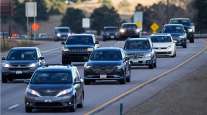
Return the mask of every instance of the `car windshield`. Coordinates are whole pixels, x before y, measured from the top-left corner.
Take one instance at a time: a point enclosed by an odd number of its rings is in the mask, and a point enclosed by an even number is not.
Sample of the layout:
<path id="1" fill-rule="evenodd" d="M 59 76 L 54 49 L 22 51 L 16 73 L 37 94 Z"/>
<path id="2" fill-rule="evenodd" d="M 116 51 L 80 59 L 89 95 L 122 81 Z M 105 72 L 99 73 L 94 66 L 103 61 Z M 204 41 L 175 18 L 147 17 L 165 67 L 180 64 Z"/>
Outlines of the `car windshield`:
<path id="1" fill-rule="evenodd" d="M 185 26 L 191 26 L 191 21 L 189 20 L 171 20 L 170 23 L 173 24 L 183 24 Z"/>
<path id="2" fill-rule="evenodd" d="M 167 33 L 184 33 L 184 28 L 180 26 L 165 26 L 164 29 L 164 31 L 162 32 Z"/>
<path id="3" fill-rule="evenodd" d="M 29 50 L 12 50 L 8 53 L 7 60 L 37 60 L 37 55 L 36 50 L 32 49 L 27 49 Z"/>
<path id="4" fill-rule="evenodd" d="M 123 28 L 130 29 L 136 29 L 138 27 L 134 24 L 125 24 L 121 27 Z"/>
<path id="5" fill-rule="evenodd" d="M 170 36 L 151 36 L 151 41 L 154 43 L 162 43 L 171 42 L 172 41 Z"/>
<path id="6" fill-rule="evenodd" d="M 38 71 L 37 73 L 36 71 L 31 80 L 31 84 L 71 84 L 72 82 L 72 76 L 70 71 Z"/>
<path id="7" fill-rule="evenodd" d="M 55 31 L 63 33 L 67 33 L 71 30 L 64 28 L 60 28 Z"/>
<path id="8" fill-rule="evenodd" d="M 107 32 L 116 32 L 117 30 L 117 28 L 104 28 L 104 31 Z"/>
<path id="9" fill-rule="evenodd" d="M 148 40 L 130 40 L 126 42 L 124 49 L 129 50 L 147 50 L 151 49 L 151 48 L 150 44 Z"/>
<path id="10" fill-rule="evenodd" d="M 99 51 L 95 51 L 91 54 L 90 59 L 90 60 L 99 61 L 115 61 L 122 60 L 122 56 L 121 51 L 117 50 L 101 50 Z"/>
<path id="11" fill-rule="evenodd" d="M 92 36 L 71 36 L 67 39 L 66 44 L 69 44 L 72 45 L 70 44 L 75 45 L 90 45 L 94 44 L 94 42 Z"/>

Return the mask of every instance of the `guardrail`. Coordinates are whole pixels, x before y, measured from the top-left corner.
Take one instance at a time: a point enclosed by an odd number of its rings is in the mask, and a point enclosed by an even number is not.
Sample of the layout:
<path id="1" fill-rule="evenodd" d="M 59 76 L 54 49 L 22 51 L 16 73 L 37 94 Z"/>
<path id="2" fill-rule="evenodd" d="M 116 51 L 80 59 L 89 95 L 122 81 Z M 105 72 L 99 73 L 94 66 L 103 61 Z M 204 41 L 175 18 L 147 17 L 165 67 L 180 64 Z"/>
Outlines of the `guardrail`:
<path id="1" fill-rule="evenodd" d="M 201 39 L 206 38 L 207 38 L 207 34 L 194 34 L 194 37 L 197 38 L 203 38 Z"/>

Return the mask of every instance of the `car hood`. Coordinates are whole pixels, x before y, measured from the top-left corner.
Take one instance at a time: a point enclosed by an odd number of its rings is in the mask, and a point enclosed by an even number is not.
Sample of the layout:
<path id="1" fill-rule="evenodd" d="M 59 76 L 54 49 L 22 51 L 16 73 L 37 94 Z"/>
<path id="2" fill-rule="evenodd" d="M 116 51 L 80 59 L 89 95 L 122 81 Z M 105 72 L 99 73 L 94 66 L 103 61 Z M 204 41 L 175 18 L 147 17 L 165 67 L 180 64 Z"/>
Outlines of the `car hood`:
<path id="1" fill-rule="evenodd" d="M 68 48 L 94 48 L 94 45 L 66 45 L 63 47 Z"/>
<path id="2" fill-rule="evenodd" d="M 70 84 L 30 84 L 29 88 L 35 90 L 40 91 L 51 90 L 55 90 L 59 91 L 67 89 L 72 88 L 72 85 Z"/>
<path id="3" fill-rule="evenodd" d="M 13 65 L 28 65 L 33 63 L 37 63 L 39 61 L 35 60 L 14 60 L 16 61 L 12 60 L 6 60 L 5 63 Z"/>
<path id="4" fill-rule="evenodd" d="M 122 61 L 88 61 L 87 64 L 89 66 L 117 66 L 122 64 Z"/>
<path id="5" fill-rule="evenodd" d="M 173 44 L 171 43 L 153 43 L 153 47 L 156 48 L 163 47 L 167 47 Z"/>

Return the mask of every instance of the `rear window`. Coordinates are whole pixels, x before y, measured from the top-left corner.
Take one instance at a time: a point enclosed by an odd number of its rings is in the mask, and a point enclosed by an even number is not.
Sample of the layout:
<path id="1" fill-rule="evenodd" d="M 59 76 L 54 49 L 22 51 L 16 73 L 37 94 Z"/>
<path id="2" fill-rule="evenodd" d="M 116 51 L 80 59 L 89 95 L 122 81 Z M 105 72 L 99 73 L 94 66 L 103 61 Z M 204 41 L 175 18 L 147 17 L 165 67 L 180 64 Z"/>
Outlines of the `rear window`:
<path id="1" fill-rule="evenodd" d="M 191 26 L 192 25 L 190 20 L 184 19 L 186 20 L 182 19 L 184 20 L 179 19 L 181 20 L 170 20 L 170 23 L 173 24 L 183 24 L 185 26 Z"/>
<path id="2" fill-rule="evenodd" d="M 169 36 L 151 36 L 151 41 L 154 43 L 159 43 L 172 42 L 171 37 Z"/>
<path id="3" fill-rule="evenodd" d="M 70 29 L 64 28 L 59 28 L 55 30 L 57 31 L 56 32 L 66 33 L 70 32 Z"/>
<path id="4" fill-rule="evenodd" d="M 148 40 L 130 40 L 126 42 L 124 48 L 124 49 L 129 50 L 147 50 L 151 49 L 151 46 Z"/>
<path id="5" fill-rule="evenodd" d="M 137 28 L 136 24 L 124 24 L 123 23 L 122 28 L 127 28 L 128 30 L 128 28 L 132 29 L 136 29 Z"/>
<path id="6" fill-rule="evenodd" d="M 31 80 L 31 84 L 71 84 L 72 82 L 72 75 L 70 71 L 36 71 Z"/>
<path id="7" fill-rule="evenodd" d="M 109 32 L 115 32 L 119 29 L 117 28 L 104 28 L 104 31 Z"/>
<path id="8" fill-rule="evenodd" d="M 163 32 L 166 33 L 184 33 L 185 32 L 183 27 L 181 26 L 165 26 Z"/>

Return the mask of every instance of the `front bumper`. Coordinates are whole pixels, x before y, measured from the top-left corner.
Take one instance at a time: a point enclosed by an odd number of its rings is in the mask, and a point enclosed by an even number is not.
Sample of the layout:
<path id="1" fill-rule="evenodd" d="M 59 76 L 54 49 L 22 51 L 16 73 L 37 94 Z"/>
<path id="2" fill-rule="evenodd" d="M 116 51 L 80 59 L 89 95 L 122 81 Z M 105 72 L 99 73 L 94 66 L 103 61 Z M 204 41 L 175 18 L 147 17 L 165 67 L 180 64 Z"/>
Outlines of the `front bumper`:
<path id="1" fill-rule="evenodd" d="M 70 96 L 59 97 L 51 96 L 44 96 L 40 97 L 25 97 L 25 105 L 33 108 L 63 108 L 72 106 L 73 102 L 72 104 L 72 97 Z"/>
<path id="2" fill-rule="evenodd" d="M 147 58 L 143 57 L 141 58 L 130 58 L 129 62 L 130 60 L 130 66 L 144 66 L 153 64 L 153 59 L 150 57 L 145 57 Z"/>
<path id="3" fill-rule="evenodd" d="M 111 34 L 105 34 L 107 35 L 103 35 L 103 39 L 106 39 L 104 40 L 109 39 L 116 39 L 117 37 L 117 35 Z"/>
<path id="4" fill-rule="evenodd" d="M 157 56 L 173 56 L 175 51 L 168 49 L 154 49 L 155 52 Z"/>
<path id="5" fill-rule="evenodd" d="M 140 33 L 132 32 L 123 32 L 125 33 L 120 33 L 119 36 L 119 38 L 124 39 L 122 38 L 135 37 L 140 37 Z"/>

